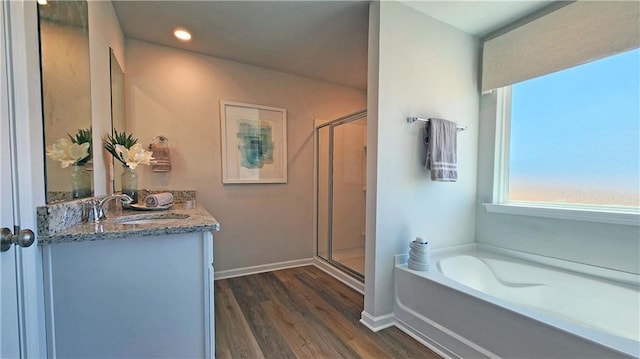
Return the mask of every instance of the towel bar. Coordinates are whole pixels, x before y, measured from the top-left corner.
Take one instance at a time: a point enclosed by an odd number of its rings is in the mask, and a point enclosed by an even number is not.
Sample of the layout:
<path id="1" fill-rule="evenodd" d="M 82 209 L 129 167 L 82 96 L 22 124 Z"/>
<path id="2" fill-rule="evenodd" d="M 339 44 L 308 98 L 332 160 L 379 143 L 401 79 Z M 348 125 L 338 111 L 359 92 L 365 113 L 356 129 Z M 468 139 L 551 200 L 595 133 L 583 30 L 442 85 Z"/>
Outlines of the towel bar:
<path id="1" fill-rule="evenodd" d="M 407 117 L 407 121 L 408 123 L 412 123 L 416 121 L 429 122 L 431 120 L 418 117 Z M 456 126 L 458 132 L 459 131 L 463 131 L 467 129 L 467 126 Z"/>

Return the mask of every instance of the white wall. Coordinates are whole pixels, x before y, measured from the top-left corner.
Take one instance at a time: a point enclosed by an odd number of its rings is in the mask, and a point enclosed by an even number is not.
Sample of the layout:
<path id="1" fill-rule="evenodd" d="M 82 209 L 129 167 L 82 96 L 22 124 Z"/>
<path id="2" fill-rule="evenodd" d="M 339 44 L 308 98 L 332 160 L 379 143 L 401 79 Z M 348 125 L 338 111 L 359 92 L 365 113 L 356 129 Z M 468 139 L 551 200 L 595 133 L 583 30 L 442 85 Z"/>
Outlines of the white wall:
<path id="1" fill-rule="evenodd" d="M 476 241 L 480 243 L 598 266 L 640 274 L 640 227 L 636 226 L 609 224 L 523 216 L 499 214 L 486 212 L 482 204 L 491 202 L 494 170 L 494 157 L 496 106 L 496 92 L 482 96 L 480 121 L 478 186 L 477 203 L 477 226 Z"/>
<path id="2" fill-rule="evenodd" d="M 92 120 L 94 152 L 93 160 L 94 164 L 94 195 L 103 195 L 112 191 L 109 175 L 109 163 L 112 157 L 103 149 L 102 140 L 106 135 L 111 133 L 111 104 L 110 81 L 110 47 L 114 49 L 115 56 L 123 67 L 125 62 L 124 45 L 124 37 L 112 3 L 108 1 L 88 1 L 89 37 L 90 55 Z"/>
<path id="3" fill-rule="evenodd" d="M 370 47 L 369 65 L 379 65 L 377 86 L 374 88 L 375 77 L 369 84 L 370 94 L 377 90 L 377 105 L 373 93 L 369 99 L 369 130 L 368 134 L 369 162 L 369 187 L 377 193 L 368 195 L 367 266 L 365 286 L 365 316 L 380 317 L 393 311 L 393 254 L 408 253 L 408 243 L 418 235 L 424 235 L 435 248 L 474 242 L 476 204 L 475 203 L 479 96 L 477 86 L 478 41 L 461 31 L 397 2 L 384 1 L 379 3 L 379 43 Z M 424 169 L 425 150 L 422 141 L 422 123 L 406 123 L 407 116 L 436 117 L 452 120 L 469 128 L 458 135 L 458 155 L 459 179 L 457 183 L 432 182 L 428 171 Z M 376 24 L 370 24 L 370 41 L 377 39 Z M 376 21 L 376 10 L 372 9 L 372 22 Z M 379 53 L 376 61 L 375 49 L 378 45 Z M 370 164 L 375 160 L 375 170 Z"/>
<path id="4" fill-rule="evenodd" d="M 216 272 L 284 261 L 312 258 L 313 254 L 313 137 L 314 119 L 331 120 L 364 109 L 366 95 L 363 91 L 193 53 L 134 40 L 126 40 L 126 66 L 127 126 L 145 147 L 157 135 L 167 135 L 171 148 L 172 173 L 152 173 L 150 166 L 141 166 L 138 171 L 140 188 L 163 189 L 196 189 L 199 203 L 221 222 L 222 230 L 215 235 L 214 252 Z M 222 184 L 220 132 L 220 99 L 286 108 L 288 119 L 288 184 Z"/>

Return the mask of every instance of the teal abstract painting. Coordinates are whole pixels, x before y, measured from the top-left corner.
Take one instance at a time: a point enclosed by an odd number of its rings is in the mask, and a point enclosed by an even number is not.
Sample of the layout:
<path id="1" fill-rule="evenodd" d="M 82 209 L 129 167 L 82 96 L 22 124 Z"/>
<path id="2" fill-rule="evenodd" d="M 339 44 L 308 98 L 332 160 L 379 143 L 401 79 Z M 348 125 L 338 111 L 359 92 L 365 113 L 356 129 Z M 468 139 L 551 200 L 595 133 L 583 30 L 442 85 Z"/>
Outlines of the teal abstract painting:
<path id="1" fill-rule="evenodd" d="M 271 125 L 265 121 L 240 120 L 238 124 L 237 131 L 238 148 L 240 155 L 240 165 L 245 168 L 250 169 L 260 169 L 266 164 L 273 164 L 274 160 L 274 145 L 272 129 Z"/>
<path id="2" fill-rule="evenodd" d="M 224 184 L 245 183 L 287 183 L 287 128 L 286 109 L 252 104 L 227 101 L 221 101 L 222 179 Z"/>

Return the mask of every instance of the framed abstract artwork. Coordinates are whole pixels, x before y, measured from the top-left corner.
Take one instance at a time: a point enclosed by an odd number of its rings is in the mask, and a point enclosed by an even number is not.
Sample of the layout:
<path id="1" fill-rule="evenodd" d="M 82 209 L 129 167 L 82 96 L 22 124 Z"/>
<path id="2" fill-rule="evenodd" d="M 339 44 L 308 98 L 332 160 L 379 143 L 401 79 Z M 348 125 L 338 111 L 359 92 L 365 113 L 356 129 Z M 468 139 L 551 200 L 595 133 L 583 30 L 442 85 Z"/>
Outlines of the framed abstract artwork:
<path id="1" fill-rule="evenodd" d="M 287 183 L 287 128 L 286 109 L 250 104 L 226 101 L 220 101 L 221 117 L 222 171 L 223 184 L 240 183 Z"/>

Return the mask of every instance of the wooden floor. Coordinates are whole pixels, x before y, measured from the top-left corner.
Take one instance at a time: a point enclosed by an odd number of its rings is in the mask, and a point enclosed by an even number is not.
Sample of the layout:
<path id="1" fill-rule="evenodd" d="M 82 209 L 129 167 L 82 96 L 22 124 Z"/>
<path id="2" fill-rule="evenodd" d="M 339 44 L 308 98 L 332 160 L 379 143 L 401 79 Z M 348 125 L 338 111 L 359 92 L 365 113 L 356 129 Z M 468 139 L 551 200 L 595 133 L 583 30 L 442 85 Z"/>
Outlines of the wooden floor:
<path id="1" fill-rule="evenodd" d="M 215 292 L 216 358 L 265 358 L 269 359 L 306 358 L 441 358 L 410 337 L 394 327 L 374 333 L 358 322 L 363 308 L 363 296 L 315 267 L 307 266 L 290 269 L 215 281 Z"/>

